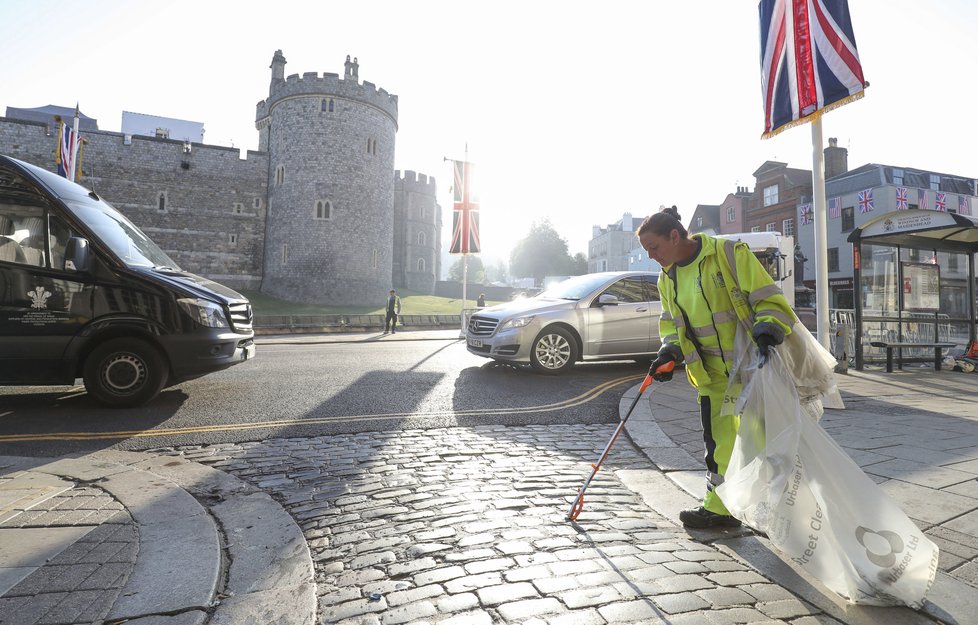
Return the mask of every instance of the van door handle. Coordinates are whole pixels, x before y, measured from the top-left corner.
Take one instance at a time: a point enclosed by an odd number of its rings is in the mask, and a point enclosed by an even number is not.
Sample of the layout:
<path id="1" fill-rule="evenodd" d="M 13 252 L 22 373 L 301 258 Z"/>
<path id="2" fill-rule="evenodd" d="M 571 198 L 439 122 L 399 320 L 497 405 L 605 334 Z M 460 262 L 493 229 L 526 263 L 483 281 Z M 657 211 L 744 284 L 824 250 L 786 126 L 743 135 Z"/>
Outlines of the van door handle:
<path id="1" fill-rule="evenodd" d="M 648 310 L 648 308 L 638 308 L 637 307 L 636 312 L 647 312 Z"/>

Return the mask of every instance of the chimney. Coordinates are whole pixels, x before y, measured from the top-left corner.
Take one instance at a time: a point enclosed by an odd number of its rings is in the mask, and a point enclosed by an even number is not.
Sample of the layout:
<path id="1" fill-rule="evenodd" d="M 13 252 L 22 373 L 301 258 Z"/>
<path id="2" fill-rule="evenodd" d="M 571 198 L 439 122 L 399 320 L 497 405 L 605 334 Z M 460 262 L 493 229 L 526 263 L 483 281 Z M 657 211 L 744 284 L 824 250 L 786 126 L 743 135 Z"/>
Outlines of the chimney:
<path id="1" fill-rule="evenodd" d="M 837 138 L 829 138 L 829 147 L 824 149 L 824 158 L 825 178 L 829 179 L 833 177 L 848 172 L 848 167 L 847 159 L 848 153 L 847 149 L 838 147 L 837 142 Z"/>

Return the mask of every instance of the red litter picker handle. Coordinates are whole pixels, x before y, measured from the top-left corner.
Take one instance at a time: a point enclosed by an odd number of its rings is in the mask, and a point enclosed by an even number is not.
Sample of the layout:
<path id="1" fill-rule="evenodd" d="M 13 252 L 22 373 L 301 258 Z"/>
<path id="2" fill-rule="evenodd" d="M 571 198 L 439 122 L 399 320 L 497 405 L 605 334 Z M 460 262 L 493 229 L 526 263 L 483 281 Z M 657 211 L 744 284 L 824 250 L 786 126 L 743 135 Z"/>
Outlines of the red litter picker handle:
<path id="1" fill-rule="evenodd" d="M 604 461 L 613 445 L 638 402 L 641 396 L 651 383 L 655 374 L 671 372 L 675 366 L 675 362 L 671 361 L 662 365 L 646 376 L 641 385 L 638 393 L 606 446 L 597 463 L 592 465 L 593 469 L 590 475 L 582 486 L 572 505 L 567 518 L 571 521 L 575 521 L 583 509 L 584 501 L 584 493 Z"/>

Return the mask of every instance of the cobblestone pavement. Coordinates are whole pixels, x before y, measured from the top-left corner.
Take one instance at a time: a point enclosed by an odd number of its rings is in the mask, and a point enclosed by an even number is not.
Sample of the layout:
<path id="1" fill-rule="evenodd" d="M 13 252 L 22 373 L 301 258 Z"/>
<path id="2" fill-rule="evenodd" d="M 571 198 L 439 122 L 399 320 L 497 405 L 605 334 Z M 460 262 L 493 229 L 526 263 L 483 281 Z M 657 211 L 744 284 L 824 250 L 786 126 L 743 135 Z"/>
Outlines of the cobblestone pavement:
<path id="1" fill-rule="evenodd" d="M 617 469 L 651 468 L 646 458 L 622 436 L 589 489 L 577 526 L 565 520 L 570 503 L 614 429 L 611 425 L 481 427 L 391 432 L 179 448 L 172 452 L 231 473 L 272 494 L 300 524 L 315 559 L 320 624 L 394 625 L 400 623 L 578 625 L 613 623 L 668 623 L 672 625 L 770 624 L 823 625 L 839 622 L 728 556 L 695 539 L 672 520 L 660 517 L 614 475 Z"/>
<path id="2" fill-rule="evenodd" d="M 91 529 L 82 537 L 17 583 L 0 597 L 0 622 L 4 625 L 56 625 L 66 623 L 98 623 L 106 616 L 133 570 L 138 550 L 138 539 L 136 526 L 131 516 L 115 498 L 97 486 L 68 482 L 68 489 L 19 514 L 6 516 L 0 526 L 0 541 L 7 542 L 7 548 L 11 547 L 10 541 L 26 540 L 30 530 L 53 527 L 64 528 Z"/>

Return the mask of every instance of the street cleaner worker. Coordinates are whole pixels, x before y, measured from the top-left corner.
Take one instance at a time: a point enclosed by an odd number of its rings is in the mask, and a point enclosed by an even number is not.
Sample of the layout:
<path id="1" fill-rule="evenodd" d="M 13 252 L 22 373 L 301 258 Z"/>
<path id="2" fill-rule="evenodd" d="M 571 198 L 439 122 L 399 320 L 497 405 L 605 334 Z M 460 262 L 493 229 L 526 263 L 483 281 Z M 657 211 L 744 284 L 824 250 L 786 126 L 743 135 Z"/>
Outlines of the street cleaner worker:
<path id="1" fill-rule="evenodd" d="M 705 447 L 707 490 L 701 507 L 681 511 L 680 520 L 684 526 L 693 528 L 738 527 L 742 522 L 732 516 L 714 491 L 723 481 L 739 426 L 740 416 L 721 413 L 730 375 L 736 361 L 735 339 L 738 326 L 749 328 L 749 337 L 765 360 L 771 347 L 780 345 L 790 332 L 796 318 L 783 294 L 769 274 L 745 244 L 700 234 L 690 236 L 680 220 L 678 211 L 674 205 L 646 218 L 635 232 L 649 256 L 664 268 L 657 282 L 662 305 L 659 327 L 662 346 L 650 369 L 651 373 L 667 362 L 685 363 L 688 379 L 698 394 Z M 652 375 L 658 381 L 668 381 L 673 377 L 671 372 Z"/>

